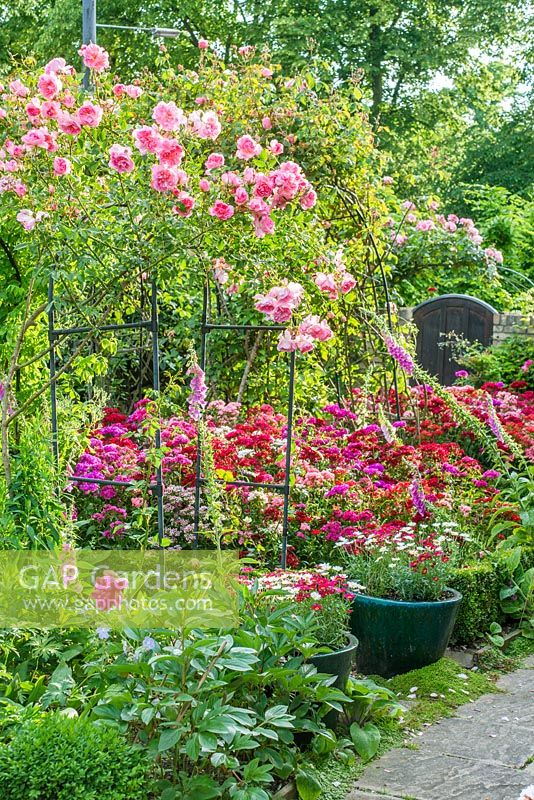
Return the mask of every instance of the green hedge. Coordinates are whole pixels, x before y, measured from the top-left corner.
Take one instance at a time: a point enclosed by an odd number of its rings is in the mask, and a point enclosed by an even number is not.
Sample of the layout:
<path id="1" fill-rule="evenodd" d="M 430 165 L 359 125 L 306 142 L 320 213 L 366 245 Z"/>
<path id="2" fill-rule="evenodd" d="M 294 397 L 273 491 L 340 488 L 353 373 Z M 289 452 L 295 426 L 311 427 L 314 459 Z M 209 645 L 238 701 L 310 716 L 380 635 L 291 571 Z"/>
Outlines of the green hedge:
<path id="1" fill-rule="evenodd" d="M 494 562 L 488 559 L 454 571 L 453 577 L 450 581 L 450 586 L 460 592 L 463 596 L 457 620 L 451 640 L 452 644 L 468 644 L 484 635 L 488 630 L 492 621 L 503 621 L 503 615 L 500 607 L 499 592 L 505 581 L 505 569 L 498 561 Z"/>
<path id="2" fill-rule="evenodd" d="M 47 713 L 43 718 L 25 721 L 10 743 L 0 744 L 0 797 L 4 800 L 147 800 L 148 763 L 142 753 L 133 749 L 115 729 L 96 726 L 84 719 L 70 718 L 57 713 Z"/>

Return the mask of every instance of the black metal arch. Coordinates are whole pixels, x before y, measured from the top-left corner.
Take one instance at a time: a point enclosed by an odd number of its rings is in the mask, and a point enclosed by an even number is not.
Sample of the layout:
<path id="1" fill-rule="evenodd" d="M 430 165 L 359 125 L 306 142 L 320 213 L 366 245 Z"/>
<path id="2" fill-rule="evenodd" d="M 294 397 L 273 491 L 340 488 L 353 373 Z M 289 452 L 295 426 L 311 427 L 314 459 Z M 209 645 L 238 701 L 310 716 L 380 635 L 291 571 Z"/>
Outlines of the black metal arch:
<path id="1" fill-rule="evenodd" d="M 57 398 L 56 351 L 58 339 L 76 334 L 103 331 L 116 331 L 145 329 L 151 332 L 152 343 L 153 383 L 154 396 L 158 397 L 160 389 L 159 345 L 158 330 L 157 287 L 154 277 L 151 281 L 150 304 L 151 313 L 149 318 L 130 323 L 60 328 L 55 328 L 55 283 L 53 275 L 50 275 L 48 290 L 48 323 L 49 357 L 52 447 L 56 469 L 59 473 L 59 453 L 58 430 Z M 155 472 L 155 481 L 150 484 L 150 489 L 156 498 L 158 522 L 158 543 L 161 544 L 164 534 L 163 481 L 162 467 L 160 463 Z M 136 485 L 131 481 L 121 481 L 91 478 L 71 475 L 68 479 L 72 482 L 126 487 Z M 161 432 L 158 424 L 154 436 L 154 444 L 158 450 L 161 446 Z"/>
<path id="2" fill-rule="evenodd" d="M 284 498 L 283 513 L 282 538 L 280 562 L 282 568 L 286 568 L 289 524 L 289 509 L 291 482 L 291 446 L 293 430 L 295 375 L 296 355 L 294 351 L 289 354 L 289 373 L 288 406 L 286 433 L 286 445 L 284 475 L 284 481 L 280 483 L 265 483 L 229 480 L 221 481 L 228 486 L 255 488 L 264 488 L 282 493 Z M 206 279 L 203 294 L 203 307 L 201 329 L 201 341 L 200 366 L 202 370 L 206 371 L 208 336 L 212 330 L 281 332 L 287 328 L 283 325 L 251 325 L 220 323 L 214 323 L 210 321 L 210 279 Z M 195 547 L 199 546 L 201 486 L 206 482 L 202 477 L 202 457 L 201 442 L 199 436 L 197 446 L 195 489 L 194 522 Z"/>

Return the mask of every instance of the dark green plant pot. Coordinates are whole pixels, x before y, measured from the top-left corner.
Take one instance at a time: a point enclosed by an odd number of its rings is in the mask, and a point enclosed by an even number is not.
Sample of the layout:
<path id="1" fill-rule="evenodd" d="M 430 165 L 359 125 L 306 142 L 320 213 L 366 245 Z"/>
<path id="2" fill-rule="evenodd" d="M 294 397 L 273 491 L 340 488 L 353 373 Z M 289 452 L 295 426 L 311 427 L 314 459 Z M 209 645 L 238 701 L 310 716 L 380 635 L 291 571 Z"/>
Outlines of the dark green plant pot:
<path id="1" fill-rule="evenodd" d="M 318 654 L 310 657 L 310 662 L 316 667 L 318 672 L 336 676 L 336 680 L 333 684 L 334 687 L 344 691 L 351 672 L 351 668 L 355 658 L 357 649 L 359 645 L 358 639 L 354 635 L 347 633 L 348 643 L 345 648 L 330 653 Z M 338 712 L 333 710 L 326 714 L 324 720 L 326 725 L 331 728 L 334 728 L 337 722 Z"/>
<path id="2" fill-rule="evenodd" d="M 456 620 L 462 595 L 455 590 L 447 589 L 447 599 L 433 602 L 402 602 L 357 594 L 353 601 L 351 619 L 351 631 L 358 637 L 360 644 L 358 651 L 357 665 L 359 673 L 387 677 L 426 666 L 439 660 L 444 654 Z"/>

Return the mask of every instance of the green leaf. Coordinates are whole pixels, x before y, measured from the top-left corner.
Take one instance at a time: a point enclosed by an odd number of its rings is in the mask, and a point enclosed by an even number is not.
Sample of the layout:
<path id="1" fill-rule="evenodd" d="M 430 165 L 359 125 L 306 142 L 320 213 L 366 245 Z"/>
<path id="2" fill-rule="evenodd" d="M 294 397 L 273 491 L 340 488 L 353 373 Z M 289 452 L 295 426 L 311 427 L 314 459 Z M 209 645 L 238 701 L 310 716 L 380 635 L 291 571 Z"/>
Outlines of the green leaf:
<path id="1" fill-rule="evenodd" d="M 357 723 L 353 723 L 350 728 L 350 734 L 356 750 L 358 754 L 365 761 L 370 760 L 377 752 L 380 742 L 380 730 L 373 724 L 369 722 L 362 727 Z"/>
<path id="2" fill-rule="evenodd" d="M 158 746 L 158 751 L 162 752 L 171 748 L 175 746 L 181 737 L 182 731 L 179 729 L 168 729 L 163 731 L 159 739 Z"/>
<path id="3" fill-rule="evenodd" d="M 300 800 L 318 800 L 322 792 L 322 787 L 315 776 L 311 773 L 303 770 L 299 770 L 296 777 L 296 784 L 298 793 Z"/>

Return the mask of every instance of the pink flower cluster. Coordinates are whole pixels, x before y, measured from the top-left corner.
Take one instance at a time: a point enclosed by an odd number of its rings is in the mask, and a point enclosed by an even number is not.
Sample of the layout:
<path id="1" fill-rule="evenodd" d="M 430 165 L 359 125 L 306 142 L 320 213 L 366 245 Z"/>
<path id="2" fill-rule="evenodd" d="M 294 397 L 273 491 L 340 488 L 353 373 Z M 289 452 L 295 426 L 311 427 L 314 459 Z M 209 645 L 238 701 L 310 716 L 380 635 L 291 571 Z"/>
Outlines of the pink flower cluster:
<path id="1" fill-rule="evenodd" d="M 294 282 L 288 282 L 286 285 L 274 287 L 265 295 L 255 295 L 255 308 L 259 311 L 265 314 L 267 318 L 279 324 L 283 324 L 290 321 L 294 310 L 299 306 L 303 299 L 304 295 L 304 290 L 301 284 Z"/>
<path id="2" fill-rule="evenodd" d="M 279 337 L 277 348 L 279 351 L 292 352 L 297 350 L 303 353 L 307 353 L 314 349 L 316 341 L 325 342 L 333 337 L 333 333 L 326 320 L 321 320 L 318 315 L 310 315 L 303 319 L 295 333 L 293 333 L 288 329 L 282 332 Z"/>
<path id="3" fill-rule="evenodd" d="M 322 292 L 326 293 L 331 300 L 337 300 L 340 294 L 348 294 L 356 285 L 356 280 L 350 273 L 341 270 L 334 273 L 326 274 L 322 272 L 318 272 L 314 278 L 314 282 Z"/>

